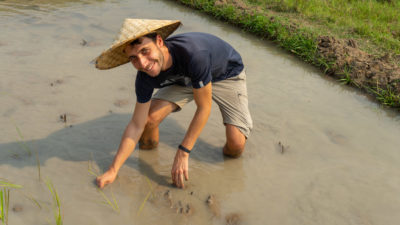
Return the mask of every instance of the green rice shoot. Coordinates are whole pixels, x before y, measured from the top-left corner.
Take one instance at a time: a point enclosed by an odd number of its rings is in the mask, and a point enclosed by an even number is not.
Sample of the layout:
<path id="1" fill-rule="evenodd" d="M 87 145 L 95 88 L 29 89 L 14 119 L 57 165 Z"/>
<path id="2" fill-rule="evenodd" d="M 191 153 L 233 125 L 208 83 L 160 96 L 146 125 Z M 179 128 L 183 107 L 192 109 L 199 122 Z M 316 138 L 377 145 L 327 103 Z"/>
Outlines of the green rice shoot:
<path id="1" fill-rule="evenodd" d="M 3 190 L 0 190 L 0 219 L 4 225 L 5 224 L 8 225 L 8 221 L 9 203 L 9 192 L 10 190 L 5 187 L 4 188 Z"/>
<path id="2" fill-rule="evenodd" d="M 42 209 L 42 207 L 38 200 L 35 199 L 32 195 L 24 193 L 21 193 L 22 195 L 28 199 L 33 203 L 40 209 Z"/>
<path id="3" fill-rule="evenodd" d="M 137 211 L 137 216 L 139 216 L 143 209 L 145 204 L 149 198 L 151 194 L 154 199 L 153 189 L 150 181 L 146 176 L 145 178 L 146 180 L 149 185 L 150 188 L 149 191 L 145 197 L 142 203 L 139 208 L 138 213 Z"/>
<path id="4" fill-rule="evenodd" d="M 51 181 L 51 180 L 47 179 L 46 184 L 52 195 L 53 201 L 53 208 L 56 225 L 62 225 L 63 223 L 61 211 L 61 205 L 59 197 L 57 192 L 54 186 Z"/>
<path id="5" fill-rule="evenodd" d="M 16 124 L 14 122 L 14 125 L 21 140 L 21 142 L 19 142 L 22 148 L 25 149 L 29 156 L 33 155 L 32 154 L 31 150 L 29 148 L 26 144 L 24 140 L 24 138 L 21 131 L 20 130 Z"/>
<path id="6" fill-rule="evenodd" d="M 39 158 L 38 151 L 36 151 L 36 158 L 38 173 L 38 178 L 40 182 L 41 180 L 41 175 L 40 166 L 40 162 Z"/>
<path id="7" fill-rule="evenodd" d="M 102 200 L 102 203 L 108 206 L 113 209 L 113 211 L 117 212 L 119 215 L 120 211 L 120 210 L 117 202 L 114 196 L 112 191 L 111 190 L 112 201 L 110 201 L 110 200 L 100 188 L 98 188 L 97 187 L 98 193 L 99 191 L 102 196 L 104 200 L 103 202 Z"/>
<path id="8" fill-rule="evenodd" d="M 4 179 L 0 178 L 0 187 L 4 187 L 17 188 L 21 188 L 24 186 L 16 184 L 15 184 L 8 182 Z"/>
<path id="9" fill-rule="evenodd" d="M 100 175 L 98 171 L 97 173 L 92 164 L 93 162 L 93 155 L 91 152 L 91 160 L 89 160 L 88 165 L 88 172 L 92 175 L 96 177 L 98 177 Z"/>

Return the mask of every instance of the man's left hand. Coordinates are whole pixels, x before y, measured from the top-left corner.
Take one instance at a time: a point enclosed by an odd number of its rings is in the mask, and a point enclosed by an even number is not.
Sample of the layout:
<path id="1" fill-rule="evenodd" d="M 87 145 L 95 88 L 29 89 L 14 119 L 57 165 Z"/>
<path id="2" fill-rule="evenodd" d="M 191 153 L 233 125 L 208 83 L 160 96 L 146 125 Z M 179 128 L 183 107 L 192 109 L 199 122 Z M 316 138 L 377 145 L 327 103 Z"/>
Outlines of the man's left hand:
<path id="1" fill-rule="evenodd" d="M 178 149 L 176 153 L 171 173 L 173 183 L 179 188 L 184 188 L 184 177 L 186 181 L 189 179 L 188 170 L 188 162 L 189 154 Z"/>

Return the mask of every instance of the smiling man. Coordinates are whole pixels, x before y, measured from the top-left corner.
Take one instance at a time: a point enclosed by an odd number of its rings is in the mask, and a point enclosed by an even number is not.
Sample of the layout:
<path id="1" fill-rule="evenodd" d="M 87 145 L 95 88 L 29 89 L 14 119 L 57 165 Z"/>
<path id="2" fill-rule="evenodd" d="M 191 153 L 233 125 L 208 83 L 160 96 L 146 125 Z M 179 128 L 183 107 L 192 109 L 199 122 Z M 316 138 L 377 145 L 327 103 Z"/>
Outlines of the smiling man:
<path id="1" fill-rule="evenodd" d="M 207 121 L 211 110 L 212 100 L 217 104 L 221 112 L 226 132 L 226 142 L 222 151 L 228 157 L 239 157 L 244 150 L 245 144 L 252 128 L 252 120 L 248 108 L 246 77 L 241 57 L 237 51 L 224 41 L 212 35 L 204 33 L 188 33 L 180 34 L 166 38 L 179 27 L 181 21 L 130 19 L 126 19 L 120 32 L 119 38 L 111 47 L 96 58 L 96 68 L 101 69 L 109 69 L 130 62 L 138 70 L 135 85 L 137 100 L 132 118 L 125 130 L 117 153 L 108 171 L 96 179 L 99 188 L 114 181 L 120 168 L 133 151 L 138 142 L 140 149 L 152 149 L 158 147 L 159 137 L 158 126 L 166 116 L 173 112 L 181 110 L 183 106 L 192 100 L 196 103 L 197 108 L 189 127 L 181 143 L 177 148 L 171 172 L 172 180 L 177 187 L 184 188 L 184 180 L 189 180 L 188 165 L 189 154 Z M 155 89 L 160 89 L 154 94 Z"/>

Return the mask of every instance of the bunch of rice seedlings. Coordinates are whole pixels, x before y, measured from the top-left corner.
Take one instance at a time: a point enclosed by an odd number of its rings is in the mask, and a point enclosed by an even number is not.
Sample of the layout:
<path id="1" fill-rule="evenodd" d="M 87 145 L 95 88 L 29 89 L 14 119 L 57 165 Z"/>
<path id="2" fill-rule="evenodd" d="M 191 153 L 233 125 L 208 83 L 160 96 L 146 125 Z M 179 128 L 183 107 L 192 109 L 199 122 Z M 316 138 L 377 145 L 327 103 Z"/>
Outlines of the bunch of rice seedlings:
<path id="1" fill-rule="evenodd" d="M 100 175 L 99 172 L 96 172 L 96 168 L 95 170 L 92 165 L 93 161 L 93 155 L 91 152 L 91 160 L 88 161 L 88 172 L 94 176 L 97 177 Z"/>
<path id="2" fill-rule="evenodd" d="M 145 203 L 146 203 L 150 196 L 151 195 L 152 195 L 154 199 L 153 189 L 150 181 L 146 176 L 145 178 L 146 180 L 149 185 L 150 188 L 149 191 L 146 196 L 139 208 L 138 213 L 137 211 L 137 216 L 139 216 L 144 207 Z"/>
<path id="3" fill-rule="evenodd" d="M 61 205 L 59 197 L 55 188 L 51 181 L 48 179 L 46 182 L 46 184 L 52 195 L 53 201 L 53 208 L 55 221 L 57 225 L 62 225 L 63 223 L 61 211 Z"/>
<path id="4" fill-rule="evenodd" d="M 3 187 L 3 190 L 0 190 L 0 220 L 1 220 L 3 224 L 8 224 L 8 218 L 9 204 L 9 200 L 10 192 L 9 188 L 22 188 L 22 185 L 19 185 L 11 183 L 4 179 L 0 178 L 0 187 Z"/>
<path id="5" fill-rule="evenodd" d="M 110 201 L 110 200 L 101 189 L 97 188 L 98 192 L 99 191 L 102 196 L 104 200 L 103 202 L 102 200 L 102 203 L 108 206 L 114 210 L 112 211 L 114 211 L 119 214 L 120 212 L 120 210 L 117 202 L 114 196 L 112 191 L 111 190 L 112 201 Z"/>

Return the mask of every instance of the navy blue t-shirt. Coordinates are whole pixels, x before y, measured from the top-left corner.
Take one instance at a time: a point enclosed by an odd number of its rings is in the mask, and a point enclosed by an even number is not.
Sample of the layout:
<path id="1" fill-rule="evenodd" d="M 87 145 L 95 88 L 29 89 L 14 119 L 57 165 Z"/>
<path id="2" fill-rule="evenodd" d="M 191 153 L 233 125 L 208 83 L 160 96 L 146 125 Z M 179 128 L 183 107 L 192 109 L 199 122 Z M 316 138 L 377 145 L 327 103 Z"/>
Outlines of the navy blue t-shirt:
<path id="1" fill-rule="evenodd" d="M 155 88 L 161 88 L 169 85 L 176 84 L 184 86 L 191 86 L 194 88 L 200 88 L 206 85 L 210 82 L 217 82 L 238 75 L 244 68 L 241 57 L 237 51 L 226 42 L 215 36 L 204 33 L 183 33 L 167 38 L 164 42 L 172 57 L 172 66 L 165 71 L 161 71 L 158 76 L 152 77 L 143 72 L 138 71 L 135 83 L 137 102 L 144 103 L 149 101 Z"/>

